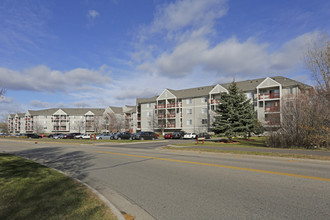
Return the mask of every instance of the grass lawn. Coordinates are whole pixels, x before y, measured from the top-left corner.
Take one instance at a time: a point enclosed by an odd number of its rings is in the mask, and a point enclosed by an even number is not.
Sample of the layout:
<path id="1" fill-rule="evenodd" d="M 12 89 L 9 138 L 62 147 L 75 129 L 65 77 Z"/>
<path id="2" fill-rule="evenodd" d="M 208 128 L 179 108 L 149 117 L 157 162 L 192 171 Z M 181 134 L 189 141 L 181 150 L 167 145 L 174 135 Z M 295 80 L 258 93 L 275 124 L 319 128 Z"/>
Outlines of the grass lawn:
<path id="1" fill-rule="evenodd" d="M 212 146 L 231 147 L 243 147 L 241 148 L 248 147 L 248 148 L 255 147 L 266 147 L 265 143 L 266 139 L 266 137 L 254 137 L 248 140 L 241 138 L 234 138 L 233 141 L 235 142 L 231 143 L 227 143 L 210 141 L 205 141 L 204 144 L 201 144 L 197 145 L 197 141 L 192 142 L 188 143 L 176 144 L 176 146 Z"/>
<path id="2" fill-rule="evenodd" d="M 198 144 L 195 142 L 176 144 L 175 147 L 166 147 L 163 149 L 178 150 L 195 151 L 204 152 L 227 153 L 237 154 L 256 155 L 266 156 L 285 157 L 294 158 L 311 159 L 330 160 L 330 157 L 328 156 L 312 155 L 300 154 L 273 152 L 262 152 L 257 150 L 253 151 L 244 151 L 244 148 L 266 148 L 270 149 L 265 145 L 266 137 L 254 137 L 249 140 L 244 139 L 240 138 L 234 138 L 234 143 L 222 143 L 210 141 L 205 141 L 204 144 Z M 230 147 L 236 147 L 243 148 L 240 150 L 231 150 Z M 297 148 L 296 149 L 305 150 L 307 149 Z M 215 148 L 217 147 L 221 147 L 223 149 Z M 228 147 L 228 150 L 223 148 Z M 204 149 L 203 147 L 209 147 Z M 293 147 L 289 149 L 294 149 Z"/>
<path id="3" fill-rule="evenodd" d="M 12 219 L 23 220 L 61 219 L 109 219 L 114 220 L 116 218 L 105 204 L 99 200 L 97 196 L 90 192 L 88 188 L 56 171 L 31 161 L 11 155 L 5 154 L 0 154 L 0 219 Z"/>

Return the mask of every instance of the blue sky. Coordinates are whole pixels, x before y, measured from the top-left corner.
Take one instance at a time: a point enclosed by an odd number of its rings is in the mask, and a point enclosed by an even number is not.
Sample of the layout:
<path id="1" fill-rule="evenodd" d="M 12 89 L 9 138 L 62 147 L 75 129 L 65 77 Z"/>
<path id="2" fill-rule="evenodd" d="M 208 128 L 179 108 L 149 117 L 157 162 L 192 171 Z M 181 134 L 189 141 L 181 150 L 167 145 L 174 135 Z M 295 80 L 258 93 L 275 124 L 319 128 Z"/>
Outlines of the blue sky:
<path id="1" fill-rule="evenodd" d="M 303 65 L 302 60 L 305 47 L 322 33 L 330 33 L 330 0 L 279 0 L 275 1 L 265 0 L 252 0 L 248 1 L 228 0 L 141 0 L 137 1 L 119 0 L 57 0 L 53 1 L 35 0 L 0 0 L 0 86 L 7 88 L 6 96 L 0 99 L 0 121 L 5 120 L 8 113 L 25 112 L 30 109 L 38 109 L 56 107 L 97 107 L 134 105 L 137 97 L 150 97 L 159 93 L 166 88 L 178 89 L 222 83 L 239 80 L 281 75 L 310 84 L 314 83 Z"/>

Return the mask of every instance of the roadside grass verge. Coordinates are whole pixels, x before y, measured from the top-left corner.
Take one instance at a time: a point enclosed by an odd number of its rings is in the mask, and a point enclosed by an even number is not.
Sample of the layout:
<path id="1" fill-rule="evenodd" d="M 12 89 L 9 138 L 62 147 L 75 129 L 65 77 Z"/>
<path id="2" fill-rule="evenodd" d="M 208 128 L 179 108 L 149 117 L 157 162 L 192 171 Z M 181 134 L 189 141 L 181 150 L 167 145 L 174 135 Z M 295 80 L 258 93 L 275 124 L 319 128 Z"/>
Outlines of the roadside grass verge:
<path id="1" fill-rule="evenodd" d="M 174 145 L 177 146 L 212 146 L 231 147 L 243 147 L 241 148 L 247 147 L 249 148 L 254 147 L 252 148 L 259 147 L 266 147 L 265 143 L 266 139 L 266 137 L 255 137 L 247 140 L 242 138 L 234 138 L 233 141 L 235 142 L 231 143 L 229 143 L 210 141 L 206 140 L 203 145 L 201 143 L 197 145 L 197 141 L 184 143 L 176 144 Z M 224 137 L 222 140 L 226 140 Z"/>
<path id="2" fill-rule="evenodd" d="M 53 219 L 104 219 L 115 220 L 116 218 L 111 212 L 109 208 L 103 203 L 85 186 L 62 174 L 37 163 L 22 158 L 7 154 L 0 154 L 0 219 L 32 220 Z"/>
<path id="3" fill-rule="evenodd" d="M 249 155 L 264 156 L 279 157 L 283 157 L 301 159 L 309 159 L 326 160 L 330 160 L 330 157 L 328 156 L 313 155 L 295 154 L 284 153 L 270 152 L 247 151 L 225 150 L 219 149 L 213 148 L 215 149 L 205 148 L 206 149 L 200 148 L 196 148 L 176 147 L 165 147 L 162 149 L 174 150 L 179 151 L 177 150 L 190 151 L 201 152 L 220 153 L 227 153 L 232 154 Z"/>
<path id="4" fill-rule="evenodd" d="M 259 149 L 263 148 L 272 149 L 281 149 L 279 148 L 270 148 L 265 145 L 265 140 L 266 142 L 267 137 L 254 137 L 248 140 L 241 138 L 233 138 L 234 142 L 232 143 L 215 142 L 211 141 L 205 141 L 204 144 L 198 144 L 194 142 L 175 144 L 174 147 L 165 147 L 163 149 L 192 151 L 201 152 L 227 153 L 234 154 L 257 155 L 264 156 L 283 157 L 294 158 L 309 159 L 330 160 L 329 156 L 314 155 L 298 154 L 291 153 L 269 152 L 261 152 L 257 150 L 253 151 L 244 151 L 244 148 L 254 148 Z M 230 147 L 241 148 L 243 150 L 231 150 Z M 284 149 L 307 150 L 300 148 L 286 148 Z M 226 148 L 227 146 L 228 150 L 222 148 Z M 208 148 L 202 148 L 206 146 Z M 221 147 L 222 149 L 216 148 Z M 321 149 L 317 151 L 322 151 Z M 285 148 L 280 148 L 283 149 Z"/>

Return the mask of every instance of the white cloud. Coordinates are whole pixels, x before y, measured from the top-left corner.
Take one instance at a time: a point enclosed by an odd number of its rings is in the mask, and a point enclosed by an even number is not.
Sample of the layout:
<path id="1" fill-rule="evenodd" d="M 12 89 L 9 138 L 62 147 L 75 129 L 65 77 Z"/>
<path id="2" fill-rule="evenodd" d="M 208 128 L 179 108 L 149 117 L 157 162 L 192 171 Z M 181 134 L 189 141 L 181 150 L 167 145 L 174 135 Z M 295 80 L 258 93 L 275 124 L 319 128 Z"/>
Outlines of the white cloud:
<path id="1" fill-rule="evenodd" d="M 179 0 L 159 8 L 152 26 L 151 29 L 156 30 L 161 30 L 163 29 L 171 31 L 179 30 L 183 28 L 191 26 L 198 27 L 212 24 L 214 20 L 221 17 L 225 15 L 227 11 L 227 7 L 225 6 L 226 0 L 202 0 L 204 1 L 196 0 Z"/>
<path id="2" fill-rule="evenodd" d="M 301 60 L 305 45 L 307 40 L 315 37 L 318 33 L 314 32 L 305 34 L 287 42 L 278 50 L 269 52 L 269 43 L 257 42 L 252 38 L 242 42 L 240 42 L 234 37 L 221 42 L 212 47 L 208 39 L 204 37 L 197 38 L 193 38 L 185 42 L 177 44 L 171 52 L 164 52 L 152 60 L 147 61 L 138 66 L 138 69 L 154 74 L 171 77 L 182 77 L 190 74 L 199 68 L 203 72 L 215 72 L 219 75 L 225 75 L 227 76 L 235 74 L 238 76 L 243 76 L 247 74 L 253 76 L 258 75 L 266 75 L 270 73 L 281 73 L 291 71 L 301 64 Z"/>
<path id="3" fill-rule="evenodd" d="M 110 72 L 104 65 L 97 70 L 92 70 L 83 68 L 79 68 L 64 72 L 56 70 L 52 70 L 46 66 L 43 65 L 23 70 L 24 71 L 17 71 L 5 68 L 0 68 L 0 78 L 4 83 L 4 87 L 11 90 L 26 90 L 33 91 L 56 92 L 56 91 L 63 92 L 68 92 L 74 90 L 80 90 L 90 89 L 96 85 L 102 85 L 110 83 L 112 81 L 110 77 L 109 78 Z"/>
<path id="4" fill-rule="evenodd" d="M 98 12 L 95 10 L 89 10 L 87 14 L 87 17 L 93 19 L 97 17 L 98 15 L 99 17 L 99 12 Z"/>

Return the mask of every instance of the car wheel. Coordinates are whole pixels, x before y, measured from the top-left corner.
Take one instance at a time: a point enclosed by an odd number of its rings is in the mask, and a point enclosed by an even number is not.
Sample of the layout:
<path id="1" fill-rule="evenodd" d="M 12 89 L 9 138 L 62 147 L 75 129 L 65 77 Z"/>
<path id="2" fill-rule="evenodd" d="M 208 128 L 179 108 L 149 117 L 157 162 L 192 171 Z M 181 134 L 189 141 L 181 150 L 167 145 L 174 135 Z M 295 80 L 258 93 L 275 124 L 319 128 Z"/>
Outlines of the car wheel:
<path id="1" fill-rule="evenodd" d="M 141 136 L 140 140 L 144 140 L 143 136 L 142 138 Z"/>
<path id="2" fill-rule="evenodd" d="M 118 137 L 118 140 L 121 140 L 121 137 Z"/>
<path id="3" fill-rule="evenodd" d="M 101 136 L 99 139 L 100 140 L 102 140 Z"/>
<path id="4" fill-rule="evenodd" d="M 155 138 L 152 138 L 152 140 L 155 140 Z"/>

